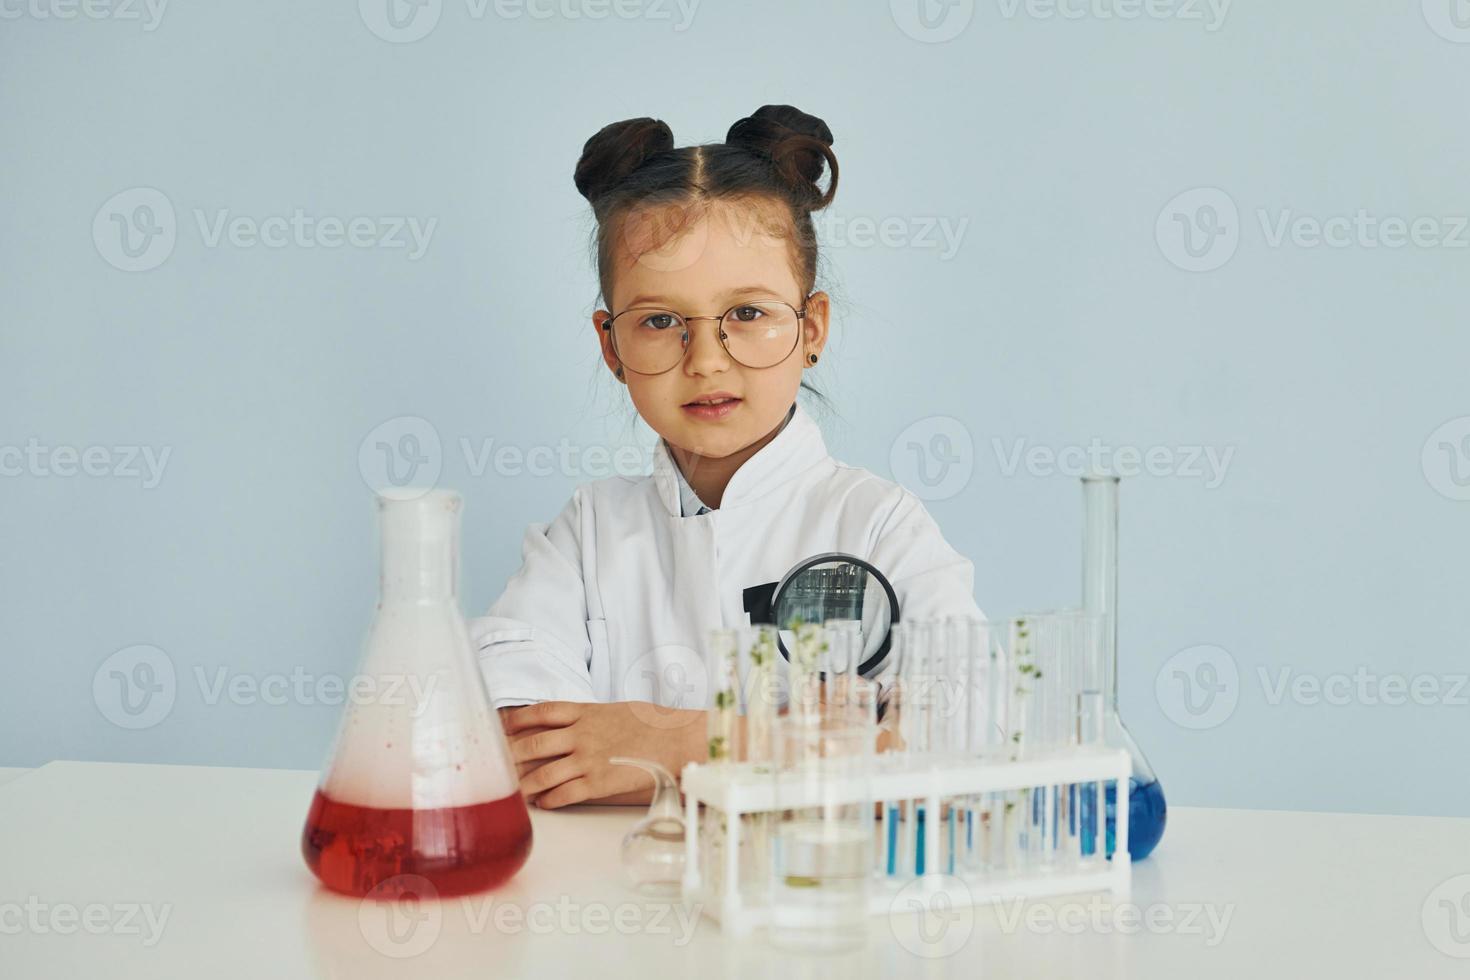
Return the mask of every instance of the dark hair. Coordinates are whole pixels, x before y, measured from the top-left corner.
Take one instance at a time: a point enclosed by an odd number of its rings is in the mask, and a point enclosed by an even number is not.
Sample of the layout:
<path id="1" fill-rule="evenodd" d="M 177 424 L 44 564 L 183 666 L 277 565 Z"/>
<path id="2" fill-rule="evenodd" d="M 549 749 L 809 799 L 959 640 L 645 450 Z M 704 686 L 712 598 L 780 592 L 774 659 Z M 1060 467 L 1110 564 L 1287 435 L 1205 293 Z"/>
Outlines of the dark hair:
<path id="1" fill-rule="evenodd" d="M 754 203 L 776 203 L 784 214 L 779 227 L 770 230 L 791 240 L 793 268 L 804 298 L 814 290 L 818 261 L 816 230 L 811 215 L 831 203 L 837 187 L 838 165 L 831 148 L 833 136 L 825 121 L 788 105 L 765 105 L 730 126 L 723 143 L 675 147 L 671 128 L 661 120 L 643 117 L 608 124 L 587 140 L 573 176 L 577 189 L 591 204 L 596 221 L 595 251 L 600 293 L 605 303 L 611 304 L 614 245 L 625 225 L 629 217 L 647 209 L 660 213 L 664 231 L 673 232 L 700 215 L 711 202 L 747 199 Z M 825 404 L 827 400 L 821 392 L 804 381 L 800 385 Z M 829 175 L 825 191 L 819 185 L 825 171 Z M 751 217 L 761 219 L 760 207 L 751 209 Z"/>
<path id="2" fill-rule="evenodd" d="M 669 209 L 677 227 L 711 202 L 745 199 L 782 204 L 790 225 L 782 230 L 792 241 L 794 271 L 805 296 L 814 288 L 818 255 L 812 213 L 827 206 L 835 195 L 838 173 L 831 132 L 824 121 L 787 105 L 766 105 L 731 126 L 723 143 L 675 147 L 671 130 L 663 121 L 644 117 L 608 124 L 587 140 L 573 176 L 578 190 L 590 202 L 597 222 L 596 255 L 600 291 L 605 302 L 610 302 L 614 243 L 629 216 L 644 209 Z M 830 175 L 825 191 L 818 185 L 825 171 Z"/>

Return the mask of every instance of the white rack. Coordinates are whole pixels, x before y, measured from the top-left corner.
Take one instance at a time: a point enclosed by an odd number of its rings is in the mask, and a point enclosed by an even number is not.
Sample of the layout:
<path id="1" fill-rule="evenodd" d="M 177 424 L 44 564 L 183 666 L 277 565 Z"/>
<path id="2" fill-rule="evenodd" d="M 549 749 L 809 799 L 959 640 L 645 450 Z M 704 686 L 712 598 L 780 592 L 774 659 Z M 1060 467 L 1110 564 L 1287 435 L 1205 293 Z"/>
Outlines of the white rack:
<path id="1" fill-rule="evenodd" d="M 1090 856 L 1073 862 L 995 872 L 948 872 L 940 869 L 940 832 L 926 833 L 924 875 L 876 876 L 869 903 L 871 914 L 891 913 L 895 891 L 917 881 L 923 895 L 945 894 L 954 907 L 996 900 L 1101 891 L 1126 899 L 1131 885 L 1131 864 L 1128 857 L 1130 756 L 1127 751 L 1086 745 L 1024 760 L 996 762 L 950 757 L 917 758 L 899 753 L 876 755 L 873 771 L 860 780 L 829 779 L 816 787 L 792 774 L 777 776 L 770 767 L 744 762 L 690 763 L 682 772 L 686 812 L 686 863 L 682 897 L 733 934 L 742 935 L 769 924 L 769 907 L 751 898 L 763 890 L 742 887 L 740 875 L 740 816 L 777 812 L 778 795 L 784 808 L 832 803 L 870 803 L 912 800 L 923 804 L 931 814 L 940 814 L 943 800 L 1044 787 L 1077 785 L 1096 792 Z M 708 888 L 701 873 L 700 804 L 725 814 L 722 888 Z M 1115 783 L 1115 854 L 1105 858 L 1105 784 Z"/>

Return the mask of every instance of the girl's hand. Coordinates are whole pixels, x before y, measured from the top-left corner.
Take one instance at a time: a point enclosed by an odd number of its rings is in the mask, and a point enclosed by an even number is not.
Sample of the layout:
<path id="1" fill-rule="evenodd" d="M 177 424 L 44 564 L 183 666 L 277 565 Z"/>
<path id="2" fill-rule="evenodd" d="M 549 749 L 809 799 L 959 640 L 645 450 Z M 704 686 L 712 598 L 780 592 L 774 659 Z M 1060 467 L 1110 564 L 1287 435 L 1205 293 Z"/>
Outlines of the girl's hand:
<path id="1" fill-rule="evenodd" d="M 550 701 L 527 706 L 502 709 L 500 713 L 520 779 L 520 788 L 529 803 L 548 809 L 584 802 L 613 803 L 647 803 L 653 794 L 648 775 L 637 768 L 610 764 L 612 756 L 626 756 L 659 762 L 677 778 L 686 763 L 702 759 L 705 752 L 705 711 L 666 708 L 646 702 L 593 703 Z"/>

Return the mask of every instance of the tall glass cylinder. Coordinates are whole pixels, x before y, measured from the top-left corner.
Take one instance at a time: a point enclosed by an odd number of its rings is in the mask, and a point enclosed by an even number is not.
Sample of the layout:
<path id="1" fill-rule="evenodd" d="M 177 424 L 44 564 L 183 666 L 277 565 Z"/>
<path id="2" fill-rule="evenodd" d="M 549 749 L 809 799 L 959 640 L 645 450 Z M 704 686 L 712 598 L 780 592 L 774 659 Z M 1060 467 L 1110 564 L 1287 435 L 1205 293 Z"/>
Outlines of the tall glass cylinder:
<path id="1" fill-rule="evenodd" d="M 1162 787 L 1143 753 L 1121 720 L 1119 696 L 1120 671 L 1119 666 L 1118 572 L 1119 562 L 1119 479 L 1114 476 L 1089 476 L 1083 477 L 1084 526 L 1083 539 L 1082 602 L 1086 612 L 1104 616 L 1104 650 L 1106 705 L 1106 743 L 1129 750 L 1134 765 L 1129 788 L 1129 855 L 1134 860 L 1142 860 L 1152 852 L 1163 834 L 1166 818 L 1166 805 Z M 1106 852 L 1111 855 L 1115 848 L 1114 837 L 1116 790 L 1110 786 L 1107 796 Z"/>

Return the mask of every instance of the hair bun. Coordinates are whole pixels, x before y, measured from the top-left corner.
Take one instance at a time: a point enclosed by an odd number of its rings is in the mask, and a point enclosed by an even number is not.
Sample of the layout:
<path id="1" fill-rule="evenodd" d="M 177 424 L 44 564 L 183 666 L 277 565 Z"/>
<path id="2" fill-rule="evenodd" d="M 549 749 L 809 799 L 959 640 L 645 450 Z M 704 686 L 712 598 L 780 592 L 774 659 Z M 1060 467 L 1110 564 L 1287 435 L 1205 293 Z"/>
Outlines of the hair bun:
<path id="1" fill-rule="evenodd" d="M 809 192 L 807 205 L 810 210 L 817 210 L 829 204 L 835 194 L 838 172 L 835 156 L 832 152 L 833 136 L 825 121 L 789 105 L 765 105 L 730 126 L 725 141 L 728 145 L 740 146 L 770 158 L 782 176 L 792 185 Z M 830 181 L 825 192 L 818 185 L 825 169 L 830 172 Z"/>
<path id="2" fill-rule="evenodd" d="M 661 120 L 641 117 L 612 123 L 604 127 L 587 140 L 575 169 L 574 180 L 578 191 L 593 204 L 655 154 L 674 149 L 672 129 Z"/>

